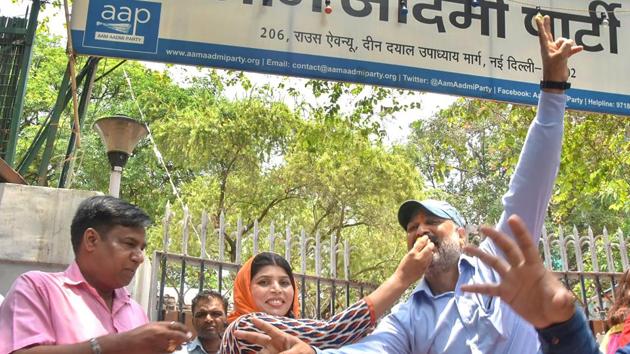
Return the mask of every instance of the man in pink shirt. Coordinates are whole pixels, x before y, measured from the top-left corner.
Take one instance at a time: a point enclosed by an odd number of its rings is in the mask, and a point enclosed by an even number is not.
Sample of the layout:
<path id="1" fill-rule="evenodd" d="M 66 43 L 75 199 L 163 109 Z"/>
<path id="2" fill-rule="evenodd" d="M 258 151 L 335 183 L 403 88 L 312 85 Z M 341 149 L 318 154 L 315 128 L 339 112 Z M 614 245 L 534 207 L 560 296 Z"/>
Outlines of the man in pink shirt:
<path id="1" fill-rule="evenodd" d="M 159 353 L 172 352 L 181 344 L 190 338 L 183 324 L 164 322 L 148 323 L 147 316 L 137 303 L 131 299 L 125 287 L 132 279 L 137 268 L 144 261 L 145 227 L 149 225 L 150 219 L 141 209 L 117 198 L 106 196 L 97 196 L 86 199 L 79 207 L 71 225 L 71 238 L 76 260 L 62 273 L 50 273 L 33 271 L 23 274 L 15 281 L 0 308 L 0 354 L 18 354 L 59 353 L 70 354 Z"/>

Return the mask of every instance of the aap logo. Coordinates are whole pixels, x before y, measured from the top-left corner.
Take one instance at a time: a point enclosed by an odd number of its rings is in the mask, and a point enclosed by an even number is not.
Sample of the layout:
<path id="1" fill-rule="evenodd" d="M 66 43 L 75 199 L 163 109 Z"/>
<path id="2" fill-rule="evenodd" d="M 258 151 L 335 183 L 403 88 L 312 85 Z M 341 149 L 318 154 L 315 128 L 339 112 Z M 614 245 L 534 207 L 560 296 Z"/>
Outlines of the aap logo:
<path id="1" fill-rule="evenodd" d="M 161 3 L 156 2 L 129 0 L 91 0 L 89 5 L 87 23 L 84 38 L 84 46 L 126 51 L 157 53 L 157 47 L 161 7 Z"/>

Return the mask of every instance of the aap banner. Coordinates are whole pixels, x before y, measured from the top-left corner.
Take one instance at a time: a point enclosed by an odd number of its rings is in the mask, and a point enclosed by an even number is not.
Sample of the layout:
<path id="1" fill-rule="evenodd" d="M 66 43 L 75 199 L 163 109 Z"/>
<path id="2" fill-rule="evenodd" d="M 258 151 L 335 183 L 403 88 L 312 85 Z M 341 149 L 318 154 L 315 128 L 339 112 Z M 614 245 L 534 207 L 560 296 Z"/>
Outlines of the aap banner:
<path id="1" fill-rule="evenodd" d="M 539 13 L 551 16 L 554 35 L 573 39 L 586 49 L 570 61 L 569 108 L 630 116 L 630 4 L 621 0 L 278 0 L 74 0 L 72 12 L 73 47 L 81 54 L 215 67 L 303 77 L 345 81 L 443 93 L 536 105 L 542 71 L 534 17 Z"/>

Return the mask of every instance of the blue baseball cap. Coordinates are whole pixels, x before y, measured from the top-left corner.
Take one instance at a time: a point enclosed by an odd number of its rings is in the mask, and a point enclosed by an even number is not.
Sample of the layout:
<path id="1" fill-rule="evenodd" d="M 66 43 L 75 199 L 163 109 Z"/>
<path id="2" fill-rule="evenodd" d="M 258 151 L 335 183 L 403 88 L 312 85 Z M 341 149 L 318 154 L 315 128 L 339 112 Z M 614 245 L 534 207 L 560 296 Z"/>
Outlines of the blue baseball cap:
<path id="1" fill-rule="evenodd" d="M 408 200 L 402 203 L 398 212 L 398 220 L 400 225 L 406 230 L 409 222 L 413 216 L 415 216 L 419 209 L 423 209 L 438 217 L 451 220 L 460 227 L 465 227 L 465 222 L 458 210 L 446 201 L 434 200 L 429 199 L 424 201 L 412 200 Z"/>

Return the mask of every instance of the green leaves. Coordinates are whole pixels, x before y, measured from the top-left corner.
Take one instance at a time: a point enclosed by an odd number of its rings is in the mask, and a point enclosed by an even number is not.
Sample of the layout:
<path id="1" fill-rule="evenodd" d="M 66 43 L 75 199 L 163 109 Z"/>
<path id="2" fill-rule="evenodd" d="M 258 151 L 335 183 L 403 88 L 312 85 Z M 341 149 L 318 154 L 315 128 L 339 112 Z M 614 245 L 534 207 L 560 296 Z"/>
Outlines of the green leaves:
<path id="1" fill-rule="evenodd" d="M 531 117 L 520 110 L 513 112 L 515 108 L 507 105 L 468 99 L 461 99 L 447 109 L 443 110 L 433 117 L 417 121 L 412 124 L 412 132 L 407 147 L 408 155 L 414 162 L 417 168 L 434 189 L 441 189 L 448 194 L 447 198 L 457 205 L 466 206 L 465 211 L 468 222 L 476 223 L 498 219 L 501 209 L 499 196 L 505 191 L 510 174 L 526 133 L 527 123 L 522 122 Z"/>
<path id="2" fill-rule="evenodd" d="M 535 114 L 535 110 L 531 107 L 493 103 L 477 100 L 463 99 L 432 117 L 412 123 L 413 132 L 407 147 L 408 156 L 432 187 L 446 191 L 449 199 L 460 205 L 466 205 L 467 221 L 475 223 L 496 221 L 501 213 L 500 197 L 507 188 L 510 176 L 517 161 L 527 129 Z M 606 225 L 610 230 L 628 224 L 627 217 L 630 212 L 629 186 L 630 166 L 630 151 L 629 142 L 624 140 L 624 133 L 628 123 L 627 118 L 568 111 L 565 120 L 565 132 L 561 165 L 549 211 L 552 221 L 557 224 L 585 226 L 590 225 L 598 231 Z"/>
<path id="3" fill-rule="evenodd" d="M 630 142 L 625 140 L 624 132 L 629 123 L 627 118 L 621 117 L 571 112 L 567 119 L 564 148 L 558 180 L 558 187 L 553 201 L 557 201 L 556 220 L 562 220 L 582 227 L 590 223 L 596 231 L 605 226 L 613 230 L 619 227 L 627 228 L 630 224 L 627 219 L 630 214 L 630 178 Z"/>

